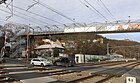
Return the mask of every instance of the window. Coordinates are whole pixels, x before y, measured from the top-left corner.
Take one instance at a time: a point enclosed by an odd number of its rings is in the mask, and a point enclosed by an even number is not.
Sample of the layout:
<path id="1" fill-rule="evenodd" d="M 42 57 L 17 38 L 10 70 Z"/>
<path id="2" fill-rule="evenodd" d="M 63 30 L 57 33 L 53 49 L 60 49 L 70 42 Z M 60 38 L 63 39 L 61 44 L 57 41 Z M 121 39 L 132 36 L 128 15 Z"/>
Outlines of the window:
<path id="1" fill-rule="evenodd" d="M 38 59 L 33 59 L 33 61 L 41 61 Z"/>

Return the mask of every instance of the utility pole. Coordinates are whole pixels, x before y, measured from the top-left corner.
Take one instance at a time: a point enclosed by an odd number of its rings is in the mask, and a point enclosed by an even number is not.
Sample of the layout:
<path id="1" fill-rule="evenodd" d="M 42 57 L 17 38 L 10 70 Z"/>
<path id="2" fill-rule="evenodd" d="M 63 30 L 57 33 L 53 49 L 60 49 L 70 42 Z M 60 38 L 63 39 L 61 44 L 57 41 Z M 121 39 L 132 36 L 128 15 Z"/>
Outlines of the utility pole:
<path id="1" fill-rule="evenodd" d="M 86 45 L 85 47 L 86 44 L 85 43 L 87 42 L 83 41 L 82 43 L 83 45 L 83 49 L 82 47 L 83 51 L 83 60 L 85 64 L 85 49 Z"/>
<path id="2" fill-rule="evenodd" d="M 30 23 L 29 26 L 27 28 L 27 50 L 26 48 L 27 56 L 27 61 L 29 57 L 29 33 L 30 29 L 29 31 Z"/>
<path id="3" fill-rule="evenodd" d="M 111 54 L 109 52 L 109 43 L 107 43 L 107 55 Z"/>

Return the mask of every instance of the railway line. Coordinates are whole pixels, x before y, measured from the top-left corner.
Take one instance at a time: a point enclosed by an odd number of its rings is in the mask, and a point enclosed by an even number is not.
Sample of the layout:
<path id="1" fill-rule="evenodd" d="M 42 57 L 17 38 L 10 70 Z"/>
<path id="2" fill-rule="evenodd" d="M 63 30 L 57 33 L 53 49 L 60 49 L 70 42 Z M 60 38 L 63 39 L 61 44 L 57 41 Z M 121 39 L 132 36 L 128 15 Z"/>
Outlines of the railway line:
<path id="1" fill-rule="evenodd" d="M 2 65 L 4 66 L 0 66 L 1 70 L 0 68 L 1 71 L 0 72 L 1 77 L 0 75 L 0 83 L 8 82 L 9 83 L 9 82 L 12 83 L 10 82 L 23 83 L 21 81 L 15 78 L 12 78 L 12 75 L 14 75 L 22 73 L 30 73 L 26 71 L 32 71 L 33 73 L 37 73 L 40 77 L 41 75 L 44 76 L 45 75 L 46 76 L 59 75 L 68 74 L 76 72 L 81 72 L 79 71 L 72 70 L 62 69 L 57 69 L 57 67 L 49 67 L 51 68 L 47 67 L 41 67 L 35 66 L 31 67 L 23 66 L 8 66 Z"/>
<path id="2" fill-rule="evenodd" d="M 96 82 L 99 83 L 103 83 L 101 82 L 106 81 L 112 78 L 120 77 L 121 75 L 130 70 L 136 66 L 139 65 L 139 62 L 135 62 L 133 61 L 131 62 L 121 62 L 103 63 L 91 64 L 87 66 L 87 63 L 84 67 L 83 65 L 74 67 L 62 67 L 56 66 L 42 67 L 34 66 L 30 67 L 22 65 L 14 66 L 1 65 L 0 68 L 0 82 L 8 82 L 23 83 L 19 80 L 28 79 L 23 77 L 22 78 L 22 74 L 28 74 L 26 75 L 33 74 L 32 77 L 33 79 L 34 77 L 33 75 L 35 74 L 36 77 L 48 76 L 52 78 L 57 79 L 61 83 L 66 82 L 70 83 L 77 82 L 75 83 L 84 82 L 89 82 L 89 83 L 96 79 Z M 96 69 L 98 70 L 98 68 L 103 70 L 99 71 L 89 71 L 91 69 Z M 104 67 L 108 67 L 108 69 L 101 69 Z M 18 77 L 15 76 L 17 75 Z M 120 67 L 121 65 L 121 69 Z"/>
<path id="3" fill-rule="evenodd" d="M 100 71 L 92 73 L 91 73 L 85 77 L 84 76 L 78 79 L 73 79 L 69 81 L 66 82 L 68 83 L 77 83 L 84 82 L 88 83 L 92 82 L 97 83 L 107 83 L 105 82 L 111 79 L 111 78 L 115 78 L 120 77 L 125 73 L 129 71 L 140 64 L 139 62 L 135 62 L 137 63 L 133 63 L 125 65 L 120 68 L 121 67 L 112 68 L 105 70 Z"/>
<path id="4" fill-rule="evenodd" d="M 111 61 L 113 62 L 109 62 L 97 63 L 84 63 L 86 64 L 83 63 L 78 65 L 85 66 L 110 66 L 114 65 L 125 64 L 127 62 L 125 61 L 119 61 L 115 62 L 117 61 Z M 131 62 L 133 62 L 132 60 Z"/>

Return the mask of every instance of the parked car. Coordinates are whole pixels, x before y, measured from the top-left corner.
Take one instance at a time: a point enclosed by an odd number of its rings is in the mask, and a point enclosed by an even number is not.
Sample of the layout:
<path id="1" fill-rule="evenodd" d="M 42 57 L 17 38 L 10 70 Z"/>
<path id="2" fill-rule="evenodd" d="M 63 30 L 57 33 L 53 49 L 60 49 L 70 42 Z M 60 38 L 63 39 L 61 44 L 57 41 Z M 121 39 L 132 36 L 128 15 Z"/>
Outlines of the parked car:
<path id="1" fill-rule="evenodd" d="M 34 58 L 32 59 L 30 64 L 35 65 L 46 66 L 52 64 L 50 62 L 45 59 L 41 58 Z"/>
<path id="2" fill-rule="evenodd" d="M 66 67 L 70 66 L 74 66 L 75 64 L 75 60 L 67 58 L 68 57 L 62 57 L 58 59 L 53 62 L 53 65 L 58 66 L 56 65 L 62 66 L 66 66 Z"/>

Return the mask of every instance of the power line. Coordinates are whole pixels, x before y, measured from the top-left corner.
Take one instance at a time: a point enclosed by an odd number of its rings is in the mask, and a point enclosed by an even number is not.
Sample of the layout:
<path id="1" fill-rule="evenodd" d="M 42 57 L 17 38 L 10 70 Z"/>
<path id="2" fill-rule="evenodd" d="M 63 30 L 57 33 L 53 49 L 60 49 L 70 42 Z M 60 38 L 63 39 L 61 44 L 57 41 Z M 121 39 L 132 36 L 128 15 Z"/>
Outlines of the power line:
<path id="1" fill-rule="evenodd" d="M 42 22 L 45 23 L 49 25 L 49 23 L 45 22 L 34 17 L 28 15 L 15 10 L 13 11 L 23 15 L 34 19 L 40 21 L 38 22 Z"/>
<path id="2" fill-rule="evenodd" d="M 79 0 L 80 4 L 81 3 L 86 7 L 90 9 L 90 10 L 98 15 L 100 16 L 98 17 L 100 17 L 105 21 L 107 21 L 103 18 L 96 12 L 86 4 L 83 2 Z"/>
<path id="3" fill-rule="evenodd" d="M 52 19 L 49 18 L 36 13 L 30 11 L 26 11 L 25 9 L 18 7 L 14 5 L 12 6 L 20 10 L 25 11 L 31 14 L 44 18 L 51 21 L 55 22 L 59 24 L 64 24 L 62 23 L 61 23 Z M 11 6 L 11 5 L 10 4 L 10 6 Z"/>
<path id="4" fill-rule="evenodd" d="M 9 18 L 13 17 L 13 0 L 12 0 L 8 3 L 4 3 L 6 4 L 6 8 L 8 8 L 10 10 L 11 14 L 11 15 L 6 17 L 7 19 L 5 20 L 11 19 Z M 8 6 L 11 5 L 11 8 Z"/>
<path id="5" fill-rule="evenodd" d="M 89 6 L 88 6 L 85 4 L 84 4 L 88 9 L 89 7 L 90 6 L 95 10 L 89 9 L 92 10 L 94 13 L 94 10 L 104 18 L 104 19 L 109 20 L 102 14 L 94 7 L 86 0 L 84 0 Z M 109 10 L 101 0 L 100 0 L 109 13 L 115 18 L 111 12 Z M 102 28 L 102 26 L 106 25 L 104 24 L 100 26 L 97 30 L 100 30 L 98 29 Z M 130 39 L 131 37 L 127 34 Z M 111 22 L 110 21 L 110 23 L 111 23 Z"/>
<path id="6" fill-rule="evenodd" d="M 28 7 L 26 11 L 27 11 L 31 8 L 37 4 L 39 3 L 37 2 L 29 6 Z"/>
<path id="7" fill-rule="evenodd" d="M 83 26 L 83 25 L 76 22 L 75 19 L 71 19 L 71 18 L 61 13 L 57 10 L 51 7 L 45 3 L 43 2 L 41 2 L 38 0 L 39 1 L 33 0 L 35 3 L 29 6 L 28 10 L 37 4 L 39 4 L 48 9 L 55 13 L 60 14 L 58 15 L 62 16 L 67 19 L 73 22 L 79 24 L 77 25 Z M 28 0 L 28 1 L 32 2 L 29 0 Z M 56 26 L 56 25 L 55 24 L 55 26 Z M 58 26 L 57 27 L 58 29 Z M 61 28 L 60 27 L 60 29 L 61 29 Z"/>
<path id="8" fill-rule="evenodd" d="M 83 4 L 84 5 L 86 5 L 84 6 L 90 9 L 90 10 L 98 15 L 105 21 L 106 21 L 104 17 L 103 19 L 101 15 L 99 15 L 99 13 L 95 11 L 86 4 L 83 2 L 79 0 L 79 2 Z M 97 30 L 97 31 L 102 28 L 105 24 L 103 23 Z M 87 31 L 89 29 L 88 27 Z"/>
<path id="9" fill-rule="evenodd" d="M 23 15 L 34 19 L 39 21 L 40 22 L 44 23 L 48 25 L 50 24 L 46 22 L 45 22 L 34 17 L 28 15 L 14 10 L 16 12 Z"/>
<path id="10" fill-rule="evenodd" d="M 130 37 L 127 33 L 123 33 L 125 34 L 121 34 L 123 35 L 131 40 L 133 40 L 132 37 Z M 126 24 L 125 22 L 125 25 L 130 23 L 130 19 Z"/>
<path id="11" fill-rule="evenodd" d="M 75 21 L 75 18 L 71 19 L 71 18 L 63 14 L 57 10 L 51 7 L 45 3 L 40 1 L 32 0 L 34 1 L 46 8 L 59 15 L 75 23 L 80 26 L 85 27 L 85 26 Z"/>
<path id="12" fill-rule="evenodd" d="M 111 15 L 110 14 L 103 4 L 101 3 L 97 0 L 94 1 L 100 6 L 98 7 L 100 7 L 105 10 L 103 11 L 105 12 L 109 15 L 107 16 L 110 16 L 110 18 L 117 20 Z"/>
<path id="13" fill-rule="evenodd" d="M 133 40 L 131 36 L 130 37 L 126 32 L 126 35 L 129 36 L 127 37 L 131 39 L 129 40 Z"/>
<path id="14" fill-rule="evenodd" d="M 0 21 L 5 22 L 9 22 L 15 24 L 23 25 L 23 24 L 12 21 L 7 20 L 0 18 Z M 39 27 L 34 27 L 34 29 L 37 29 Z M 47 27 L 49 26 L 45 26 Z M 50 28 L 48 28 L 48 29 L 49 29 Z"/>
<path id="15" fill-rule="evenodd" d="M 72 19 L 69 17 L 61 13 L 57 10 L 51 7 L 45 3 L 40 1 L 32 0 L 39 3 L 37 4 L 39 4 L 48 9 L 55 13 L 56 13 L 61 16 L 75 23 L 79 23 L 77 22 L 76 22 L 74 18 Z M 79 24 L 77 24 L 81 26 L 83 25 Z"/>
<path id="16" fill-rule="evenodd" d="M 2 21 L 9 22 L 19 24 L 21 23 L 19 23 L 7 20 L 0 18 L 1 21 L 4 22 Z"/>
<path id="17" fill-rule="evenodd" d="M 35 2 L 38 4 L 39 4 L 48 9 L 55 13 L 56 13 L 61 16 L 75 23 L 77 23 L 77 25 L 79 25 L 83 27 L 86 27 L 84 25 L 80 24 L 79 23 L 74 20 L 76 19 L 71 19 L 71 18 L 61 13 L 57 10 L 51 7 L 45 3 L 38 0 L 39 1 L 33 0 Z M 33 7 L 35 3 L 34 3 L 32 7 Z"/>
<path id="18" fill-rule="evenodd" d="M 49 24 L 43 21 L 30 16 L 22 13 L 14 10 L 16 12 L 23 15 L 30 17 L 34 19 L 39 20 L 39 21 L 49 25 Z M 23 17 L 16 14 L 14 14 L 14 15 L 23 19 L 28 20 L 28 19 Z M 2 11 L 7 13 L 11 13 L 10 12 L 0 9 Z M 62 29 L 61 28 L 56 25 L 54 26 L 57 26 L 56 28 Z M 31 22 L 36 23 L 35 21 L 30 20 Z M 43 25 L 39 23 L 36 24 L 38 24 L 44 26 L 44 25 Z M 45 25 L 45 27 L 46 26 L 48 25 Z"/>
<path id="19" fill-rule="evenodd" d="M 21 18 L 29 21 L 37 24 L 42 25 L 42 24 L 36 22 L 29 19 L 28 19 L 16 14 L 13 14 L 14 15 Z M 0 9 L 2 11 L 6 13 L 7 13 L 11 14 L 11 13 L 2 9 Z"/>
<path id="20" fill-rule="evenodd" d="M 44 16 L 42 16 L 38 14 L 31 12 L 19 7 L 15 6 L 12 4 L 13 5 L 9 4 L 11 6 L 16 8 L 20 10 L 22 10 L 35 15 L 39 16 L 52 21 L 55 22 L 60 23 L 58 24 L 63 24 L 59 22 L 51 19 Z M 30 16 L 17 11 L 15 11 L 23 15 L 36 19 L 36 18 Z M 39 20 L 40 21 L 44 23 L 46 23 L 46 22 Z M 9 13 L 8 11 L 7 13 Z M 37 24 L 39 24 L 38 22 Z M 15 15 L 15 14 L 14 13 L 14 15 Z M 16 16 L 17 16 L 17 15 L 16 14 Z M 18 15 L 18 17 L 19 17 L 19 16 Z M 21 17 L 21 16 L 20 15 L 20 17 Z M 25 19 L 25 18 L 24 17 L 24 19 Z M 27 19 L 26 18 L 26 20 L 27 20 Z M 33 22 L 33 21 L 32 20 L 32 22 Z M 35 22 L 34 21 L 34 23 L 35 23 Z M 47 24 L 48 24 L 48 23 L 47 22 Z M 58 27 L 57 26 L 57 28 L 58 28 Z"/>
<path id="21" fill-rule="evenodd" d="M 101 2 L 101 3 L 111 16 L 116 20 L 118 20 L 116 18 L 107 7 L 102 0 L 97 0 Z"/>
<path id="22" fill-rule="evenodd" d="M 90 5 L 91 9 L 92 8 L 101 16 L 107 21 L 109 21 L 105 16 L 92 5 L 86 0 L 84 0 L 89 6 L 88 5 L 88 9 Z"/>

